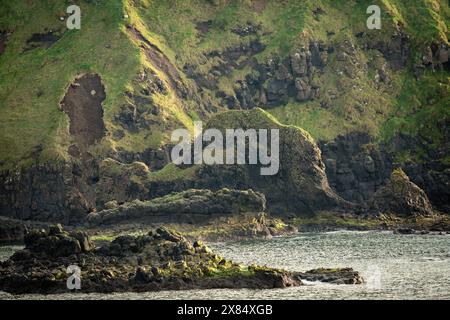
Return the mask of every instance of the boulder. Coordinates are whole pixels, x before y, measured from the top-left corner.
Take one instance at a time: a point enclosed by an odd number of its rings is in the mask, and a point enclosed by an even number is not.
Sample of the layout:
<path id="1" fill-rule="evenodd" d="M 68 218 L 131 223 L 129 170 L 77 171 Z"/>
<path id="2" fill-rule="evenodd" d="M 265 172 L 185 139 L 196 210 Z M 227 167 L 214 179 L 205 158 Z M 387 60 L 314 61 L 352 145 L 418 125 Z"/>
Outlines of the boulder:
<path id="1" fill-rule="evenodd" d="M 25 225 L 21 221 L 0 217 L 0 244 L 5 243 L 10 243 L 23 241 L 24 234 L 26 230 Z"/>
<path id="2" fill-rule="evenodd" d="M 89 239 L 87 235 L 83 232 L 78 232 L 70 233 L 64 230 L 60 224 L 51 226 L 48 231 L 44 230 L 33 229 L 25 235 L 24 239 L 25 245 L 25 249 L 34 254 L 40 254 L 51 257 L 63 257 L 90 251 L 94 249 L 94 245 Z"/>
<path id="3" fill-rule="evenodd" d="M 412 182 L 402 169 L 398 168 L 393 170 L 390 178 L 385 185 L 378 189 L 376 193 L 374 194 L 371 207 L 382 213 L 392 213 L 404 216 L 429 216 L 434 215 L 433 209 L 425 192 Z"/>

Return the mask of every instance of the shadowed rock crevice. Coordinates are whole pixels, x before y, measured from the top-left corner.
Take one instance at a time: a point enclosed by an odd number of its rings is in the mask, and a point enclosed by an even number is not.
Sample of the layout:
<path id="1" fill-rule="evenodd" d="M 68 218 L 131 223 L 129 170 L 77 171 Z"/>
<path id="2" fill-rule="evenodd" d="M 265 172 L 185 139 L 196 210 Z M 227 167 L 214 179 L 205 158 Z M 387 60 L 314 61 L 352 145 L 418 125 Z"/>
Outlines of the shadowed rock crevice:
<path id="1" fill-rule="evenodd" d="M 6 48 L 7 34 L 7 32 L 5 31 L 0 31 L 0 54 L 1 56 L 4 52 Z"/>
<path id="2" fill-rule="evenodd" d="M 103 113 L 102 102 L 106 99 L 105 89 L 102 83 L 99 75 L 93 74 L 86 74 L 76 80 L 70 85 L 64 98 L 61 103 L 61 108 L 68 114 L 70 121 L 70 131 L 79 147 L 82 148 L 89 146 L 100 140 L 105 134 L 105 126 L 103 120 Z"/>
<path id="3" fill-rule="evenodd" d="M 62 37 L 62 33 L 57 31 L 56 32 L 50 31 L 46 32 L 48 33 L 36 33 L 34 34 L 27 40 L 25 50 L 23 51 L 27 51 L 32 50 L 38 48 L 49 48 L 55 43 Z"/>

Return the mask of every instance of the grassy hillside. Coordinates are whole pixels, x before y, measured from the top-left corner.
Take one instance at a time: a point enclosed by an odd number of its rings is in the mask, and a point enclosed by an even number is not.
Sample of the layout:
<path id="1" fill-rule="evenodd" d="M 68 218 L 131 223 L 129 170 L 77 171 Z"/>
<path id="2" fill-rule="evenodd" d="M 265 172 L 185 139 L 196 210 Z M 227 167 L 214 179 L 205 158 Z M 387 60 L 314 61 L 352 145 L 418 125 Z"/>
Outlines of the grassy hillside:
<path id="1" fill-rule="evenodd" d="M 82 30 L 67 30 L 61 17 L 66 17 L 65 10 L 73 1 L 50 0 L 0 1 L 0 31 L 10 32 L 4 53 L 0 55 L 0 167 L 5 168 L 46 160 L 61 160 L 67 158 L 67 148 L 71 143 L 67 116 L 58 107 L 69 84 L 80 74 L 90 72 L 100 74 L 106 89 L 106 99 L 103 104 L 105 125 L 108 133 L 99 145 L 92 148 L 92 153 L 106 153 L 119 148 L 135 152 L 158 147 L 168 140 L 171 128 L 191 125 L 192 119 L 207 118 L 209 113 L 225 109 L 212 89 L 199 90 L 193 80 L 188 78 L 183 71 L 187 64 L 195 65 L 206 75 L 221 58 L 205 59 L 211 50 L 222 51 L 259 40 L 266 48 L 254 56 L 260 64 L 275 56 L 286 58 L 295 49 L 313 40 L 334 47 L 347 40 L 355 45 L 354 63 L 347 66 L 336 58 L 336 51 L 331 52 L 323 72 L 314 79 L 320 87 L 320 97 L 313 101 L 299 102 L 292 99 L 285 105 L 267 110 L 281 122 L 302 127 L 318 139 L 330 140 L 341 134 L 353 131 L 364 131 L 382 139 L 389 139 L 399 132 L 428 138 L 432 146 L 443 145 L 450 112 L 450 76 L 448 71 L 428 71 L 417 81 L 411 67 L 422 58 L 424 48 L 432 43 L 448 44 L 450 13 L 447 1 L 429 0 L 327 1 L 293 0 L 276 1 L 272 0 L 91 0 L 77 1 L 82 10 Z M 167 85 L 169 93 L 153 95 L 153 103 L 161 109 L 154 124 L 136 132 L 124 130 L 113 120 L 123 106 L 132 103 L 124 92 L 140 93 L 141 88 L 137 77 L 145 69 L 153 70 Z M 387 63 L 377 50 L 363 50 L 365 43 L 390 40 L 391 34 L 399 28 L 410 36 L 412 58 L 405 69 L 396 71 L 388 70 L 389 83 L 376 83 L 373 70 Z M 153 45 L 164 54 L 180 73 L 180 81 L 202 101 L 208 101 L 214 108 L 207 112 L 191 99 L 180 96 L 170 85 L 171 78 L 159 69 L 142 51 L 142 42 L 132 36 L 126 26 L 133 26 Z M 232 94 L 237 81 L 255 71 L 249 66 L 220 77 L 219 90 Z M 377 3 L 382 9 L 382 30 L 366 30 L 366 7 Z M 59 39 L 49 46 L 40 44 L 36 48 L 29 41 L 34 34 L 46 34 L 50 31 Z M 249 23 L 258 28 L 243 38 L 233 31 Z M 347 67 L 354 77 L 342 76 L 340 70 Z M 123 136 L 118 138 L 113 132 L 123 130 Z"/>

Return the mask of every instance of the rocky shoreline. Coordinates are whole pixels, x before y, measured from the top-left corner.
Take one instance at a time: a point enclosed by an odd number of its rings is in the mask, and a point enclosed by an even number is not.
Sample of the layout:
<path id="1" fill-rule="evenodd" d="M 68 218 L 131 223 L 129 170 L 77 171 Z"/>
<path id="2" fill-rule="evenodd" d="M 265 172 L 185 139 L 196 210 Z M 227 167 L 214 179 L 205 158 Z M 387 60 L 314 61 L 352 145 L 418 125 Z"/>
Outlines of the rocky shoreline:
<path id="1" fill-rule="evenodd" d="M 165 228 L 154 229 L 142 236 L 122 236 L 97 249 L 85 232 L 67 232 L 59 225 L 53 225 L 48 231 L 40 230 L 31 230 L 25 237 L 25 248 L 15 253 L 9 260 L 0 263 L 0 290 L 13 294 L 36 293 L 41 294 L 62 293 L 70 291 L 67 286 L 68 278 L 72 275 L 67 268 L 72 265 L 80 268 L 80 293 L 98 292 L 103 293 L 117 292 L 225 288 L 240 288 L 261 289 L 280 288 L 303 285 L 302 280 L 328 282 L 338 284 L 361 284 L 363 280 L 359 273 L 350 268 L 338 269 L 320 269 L 303 272 L 292 272 L 268 267 L 240 265 L 216 255 L 201 241 L 190 242 L 180 234 Z"/>

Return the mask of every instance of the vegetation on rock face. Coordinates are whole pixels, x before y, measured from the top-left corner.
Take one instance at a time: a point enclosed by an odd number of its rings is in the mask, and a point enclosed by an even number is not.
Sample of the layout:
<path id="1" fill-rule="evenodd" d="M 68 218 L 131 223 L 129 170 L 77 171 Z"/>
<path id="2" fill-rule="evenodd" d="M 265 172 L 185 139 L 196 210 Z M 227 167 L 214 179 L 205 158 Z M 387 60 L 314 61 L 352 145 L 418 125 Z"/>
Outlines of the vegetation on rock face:
<path id="1" fill-rule="evenodd" d="M 328 63 L 322 71 L 314 74 L 321 93 L 319 99 L 300 103 L 293 100 L 270 111 L 283 122 L 298 125 L 311 132 L 317 138 L 330 140 L 337 135 L 356 130 L 368 131 L 375 136 L 389 137 L 398 132 L 429 137 L 433 146 L 440 146 L 445 138 L 443 130 L 448 122 L 448 70 L 426 71 L 423 79 L 413 80 L 412 65 L 421 61 L 428 45 L 448 44 L 448 27 L 450 12 L 446 1 L 413 0 L 406 4 L 399 0 L 367 1 L 244 1 L 170 1 L 125 0 L 104 2 L 82 1 L 82 30 L 65 30 L 65 7 L 58 1 L 37 2 L 31 1 L 2 3 L 0 29 L 8 33 L 4 52 L 0 57 L 0 89 L 2 120 L 0 144 L 2 167 L 11 167 L 17 163 L 28 164 L 34 159 L 67 159 L 66 149 L 70 142 L 67 116 L 58 108 L 68 85 L 78 74 L 92 72 L 100 75 L 106 88 L 105 123 L 108 133 L 102 144 L 106 149 L 137 151 L 150 147 L 158 147 L 167 137 L 167 129 L 174 125 L 190 125 L 190 120 L 205 112 L 182 97 L 177 98 L 168 75 L 145 56 L 127 27 L 131 25 L 168 58 L 178 71 L 188 91 L 197 90 L 197 86 L 186 71 L 187 64 L 198 66 L 200 77 L 220 68 L 226 60 L 227 50 L 257 41 L 265 48 L 254 56 L 260 64 L 275 57 L 286 58 L 296 50 L 313 42 L 325 44 L 329 52 Z M 167 90 L 154 95 L 152 108 L 160 109 L 155 125 L 144 130 L 124 130 L 115 118 L 131 104 L 136 111 L 136 98 L 142 97 L 142 85 L 135 81 L 144 72 L 151 70 L 166 84 Z M 217 110 L 221 110 L 223 101 L 217 98 L 217 91 L 229 91 L 235 96 L 235 88 L 247 75 L 258 71 L 238 66 L 246 57 L 240 54 L 236 66 L 219 76 L 220 88 L 204 88 L 200 96 Z M 411 58 L 405 71 L 392 71 L 384 66 L 391 63 L 388 53 L 372 48 L 377 43 L 390 43 L 395 32 L 404 32 L 408 37 Z M 367 30 L 365 10 L 369 4 L 379 4 L 382 10 L 382 30 Z M 354 48 L 348 62 L 339 61 L 340 44 L 346 39 Z M 52 41 L 33 41 L 33 35 L 49 35 Z M 393 81 L 378 82 L 378 69 Z M 211 52 L 219 53 L 210 59 Z"/>
<path id="2" fill-rule="evenodd" d="M 80 1 L 82 16 L 81 30 L 67 30 L 66 4 L 56 0 L 42 1 L 3 2 L 0 11 L 0 156 L 0 203 L 7 216 L 50 220 L 61 213 L 66 221 L 74 221 L 114 200 L 119 203 L 165 195 L 168 189 L 240 187 L 230 183 L 235 180 L 264 193 L 270 203 L 279 201 L 295 205 L 291 210 L 308 212 L 343 203 L 329 187 L 315 140 L 333 143 L 338 136 L 357 132 L 367 134 L 374 145 L 384 145 L 383 152 L 393 152 L 396 160 L 404 164 L 418 164 L 410 170 L 419 173 L 415 180 L 429 194 L 432 201 L 442 202 L 449 161 L 449 102 L 450 91 L 449 32 L 450 10 L 445 0 L 413 0 L 407 4 L 399 0 L 360 1 L 262 0 L 184 0 L 152 1 L 148 0 Z M 174 128 L 186 127 L 192 129 L 193 120 L 211 121 L 209 126 L 252 125 L 279 128 L 284 136 L 283 177 L 278 180 L 250 181 L 249 171 L 238 169 L 214 172 L 207 168 L 179 168 L 170 163 L 170 134 Z M 355 173 L 337 163 L 336 172 L 345 170 L 342 189 L 353 195 L 362 190 L 364 201 L 371 197 L 383 175 L 372 181 L 347 178 Z M 382 13 L 382 30 L 368 30 L 366 8 L 374 4 L 379 5 Z M 95 117 L 81 124 L 86 107 L 71 103 L 74 94 L 86 94 L 82 98 L 95 103 Z M 86 78 L 96 79 L 94 94 L 90 87 L 80 81 Z M 96 132 L 87 144 L 80 132 Z M 383 163 L 368 157 L 366 163 Z M 45 180 L 58 181 L 47 187 Z M 372 175 L 376 167 L 361 175 Z M 287 149 L 294 151 L 288 158 Z"/>
<path id="3" fill-rule="evenodd" d="M 246 130 L 251 129 L 259 130 L 264 129 L 279 129 L 279 170 L 274 176 L 259 176 L 251 173 L 257 170 L 248 165 L 238 166 L 239 174 L 234 173 L 234 179 L 228 179 L 232 184 L 248 186 L 265 194 L 271 205 L 280 206 L 280 211 L 290 210 L 305 213 L 311 213 L 320 208 L 333 207 L 344 202 L 329 188 L 320 154 L 320 151 L 313 138 L 305 131 L 297 127 L 281 125 L 276 119 L 262 109 L 257 108 L 249 111 L 231 111 L 222 113 L 212 118 L 207 124 L 207 128 L 215 128 L 223 131 L 229 128 Z M 233 174 L 233 169 L 226 165 L 217 165 L 212 167 L 205 166 L 198 175 L 200 179 L 215 181 L 220 176 L 226 183 L 228 174 Z"/>
<path id="4" fill-rule="evenodd" d="M 141 201 L 137 200 L 118 206 L 116 201 L 111 207 L 97 213 L 91 213 L 88 217 L 88 221 L 92 224 L 106 224 L 123 221 L 130 220 L 142 219 L 171 222 L 179 222 L 202 221 L 209 219 L 215 216 L 236 214 L 243 213 L 252 213 L 256 214 L 264 212 L 266 208 L 266 200 L 263 194 L 255 192 L 252 190 L 235 190 L 223 189 L 216 191 L 190 189 L 179 193 L 174 193 L 160 198 L 156 198 L 148 201 Z"/>

